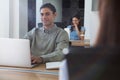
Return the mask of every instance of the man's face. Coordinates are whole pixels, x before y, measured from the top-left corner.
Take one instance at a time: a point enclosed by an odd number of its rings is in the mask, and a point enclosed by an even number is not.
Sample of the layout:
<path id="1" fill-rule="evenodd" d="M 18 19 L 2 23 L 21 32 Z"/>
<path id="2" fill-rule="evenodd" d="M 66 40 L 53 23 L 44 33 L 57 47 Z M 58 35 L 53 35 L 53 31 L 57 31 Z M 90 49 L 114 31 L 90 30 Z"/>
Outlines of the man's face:
<path id="1" fill-rule="evenodd" d="M 43 26 L 44 26 L 48 27 L 52 25 L 56 16 L 56 13 L 54 13 L 48 8 L 42 8 L 40 11 L 41 16 L 41 20 L 43 24 Z"/>

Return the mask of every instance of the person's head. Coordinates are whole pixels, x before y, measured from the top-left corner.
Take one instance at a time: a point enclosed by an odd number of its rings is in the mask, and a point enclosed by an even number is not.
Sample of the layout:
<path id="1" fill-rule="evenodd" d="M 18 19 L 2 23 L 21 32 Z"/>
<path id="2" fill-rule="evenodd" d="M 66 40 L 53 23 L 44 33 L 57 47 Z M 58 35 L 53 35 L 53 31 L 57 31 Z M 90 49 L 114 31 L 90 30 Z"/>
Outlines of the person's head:
<path id="1" fill-rule="evenodd" d="M 41 22 L 42 20 L 43 26 L 44 26 L 48 27 L 52 25 L 53 25 L 55 17 L 56 17 L 56 8 L 54 7 L 55 6 L 50 3 L 46 3 L 44 4 L 40 7 L 40 8 Z"/>
<path id="2" fill-rule="evenodd" d="M 120 5 L 119 3 L 120 1 L 118 0 L 99 0 L 99 8 L 100 24 L 100 28 L 97 40 L 95 45 L 98 46 L 102 45 L 105 46 L 115 46 L 120 45 L 120 38 L 119 34 L 120 28 L 120 8 L 119 10 Z"/>
<path id="3" fill-rule="evenodd" d="M 76 25 L 74 24 L 80 25 L 81 24 L 80 21 L 80 16 L 79 15 L 76 15 L 72 16 L 72 17 L 70 21 L 70 24 L 72 25 Z"/>
<path id="4" fill-rule="evenodd" d="M 73 26 L 73 28 L 76 24 L 78 28 L 80 31 L 81 27 L 80 29 L 81 25 L 80 19 L 81 20 L 79 15 L 77 14 L 73 16 L 72 17 L 70 20 L 69 24 Z M 71 29 L 71 31 L 72 31 L 72 30 Z"/>

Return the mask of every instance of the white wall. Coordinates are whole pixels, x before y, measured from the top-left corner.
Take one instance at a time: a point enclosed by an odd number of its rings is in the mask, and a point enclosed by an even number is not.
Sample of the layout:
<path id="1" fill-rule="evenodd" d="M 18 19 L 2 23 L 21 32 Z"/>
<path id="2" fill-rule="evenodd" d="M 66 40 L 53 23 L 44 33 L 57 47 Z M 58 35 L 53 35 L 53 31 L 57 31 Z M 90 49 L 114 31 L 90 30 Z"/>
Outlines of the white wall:
<path id="1" fill-rule="evenodd" d="M 0 0 L 0 37 L 9 37 L 9 0 Z"/>
<path id="2" fill-rule="evenodd" d="M 10 3 L 11 6 L 10 11 L 10 25 L 11 23 L 10 28 L 10 37 L 13 38 L 23 38 L 23 37 L 26 33 L 28 29 L 28 0 L 11 0 Z"/>
<path id="3" fill-rule="evenodd" d="M 28 7 L 27 4 L 28 4 L 27 1 L 29 0 L 0 0 L 0 37 L 4 37 L 17 38 L 22 38 L 25 34 L 27 31 L 28 25 L 27 27 L 28 21 L 28 17 L 27 10 L 28 12 L 27 7 Z"/>
<path id="4" fill-rule="evenodd" d="M 57 16 L 55 20 L 55 22 L 61 22 L 62 20 L 62 0 L 36 0 L 36 27 L 38 27 L 38 23 L 40 23 L 41 22 L 40 17 L 40 12 L 39 11 L 41 10 L 39 10 L 42 4 L 46 3 L 50 3 L 54 5 L 56 8 L 57 12 Z"/>
<path id="5" fill-rule="evenodd" d="M 43 4 L 43 0 L 36 0 L 36 27 L 38 27 L 38 23 L 42 22 L 41 21 L 40 18 L 40 6 Z"/>
<path id="6" fill-rule="evenodd" d="M 9 15 L 10 19 L 8 20 L 10 20 L 9 31 L 9 37 L 12 38 L 19 38 L 19 0 L 10 0 L 10 6 L 9 11 L 10 9 Z"/>
<path id="7" fill-rule="evenodd" d="M 19 5 L 20 3 L 19 10 L 19 38 L 23 38 L 23 37 L 26 33 L 28 30 L 28 0 L 20 0 Z"/>
<path id="8" fill-rule="evenodd" d="M 90 43 L 92 47 L 93 46 L 95 42 L 98 31 L 99 27 L 99 20 L 98 15 L 98 11 L 92 11 L 92 0 L 85 0 L 85 12 L 84 17 L 85 15 L 84 19 L 85 21 L 84 20 L 84 25 L 86 28 L 85 38 L 90 39 Z"/>

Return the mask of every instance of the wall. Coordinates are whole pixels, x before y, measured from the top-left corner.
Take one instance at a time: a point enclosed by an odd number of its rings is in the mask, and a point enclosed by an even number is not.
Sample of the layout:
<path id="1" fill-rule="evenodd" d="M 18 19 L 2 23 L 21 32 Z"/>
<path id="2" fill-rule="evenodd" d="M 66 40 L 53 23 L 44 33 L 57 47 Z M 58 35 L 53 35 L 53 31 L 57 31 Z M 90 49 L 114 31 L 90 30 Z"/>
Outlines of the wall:
<path id="1" fill-rule="evenodd" d="M 57 16 L 55 20 L 55 22 L 61 22 L 62 20 L 62 0 L 36 0 L 36 27 L 38 27 L 38 23 L 42 22 L 41 21 L 40 18 L 40 14 L 39 10 L 41 5 L 45 3 L 52 3 L 56 8 L 57 12 Z"/>
<path id="2" fill-rule="evenodd" d="M 86 32 L 85 37 L 86 39 L 90 39 L 90 43 L 92 47 L 93 46 L 95 42 L 97 35 L 99 27 L 99 20 L 98 15 L 98 11 L 92 11 L 92 0 L 85 0 L 85 12 L 84 16 L 85 14 L 84 19 L 84 25 L 86 28 Z M 94 4 L 96 4 L 95 2 Z"/>
<path id="3" fill-rule="evenodd" d="M 4 37 L 17 38 L 22 38 L 25 34 L 27 31 L 28 26 L 26 25 L 28 24 L 27 17 L 28 19 L 27 10 L 27 0 L 1 0 L 0 3 L 0 37 Z"/>
<path id="4" fill-rule="evenodd" d="M 63 9 L 62 14 L 63 14 L 62 18 L 63 16 L 62 20 L 65 24 L 66 22 L 66 26 L 71 25 L 69 23 L 72 16 L 76 14 L 79 14 L 81 19 L 81 25 L 84 26 L 83 22 L 84 24 L 84 0 L 63 0 L 63 6 L 62 7 Z M 80 6 L 81 4 L 81 8 Z M 80 2 L 82 3 L 79 3 Z M 82 6 L 82 4 L 83 4 L 83 5 Z"/>
<path id="5" fill-rule="evenodd" d="M 9 37 L 9 0 L 0 0 L 0 37 Z"/>
<path id="6" fill-rule="evenodd" d="M 19 38 L 19 0 L 11 0 L 9 4 L 10 4 L 10 6 L 9 11 L 10 9 L 9 14 L 9 18 L 10 22 L 9 27 L 9 37 L 12 38 Z"/>
<path id="7" fill-rule="evenodd" d="M 23 36 L 27 31 L 27 0 L 1 0 L 0 3 L 0 24 L 1 22 L 0 27 L 0 37 L 4 37 L 17 38 L 22 38 Z M 24 8 L 22 7 L 25 6 Z"/>
<path id="8" fill-rule="evenodd" d="M 20 3 L 19 11 L 19 38 L 23 38 L 23 37 L 26 33 L 28 30 L 28 0 L 20 0 L 20 1 L 19 5 Z"/>

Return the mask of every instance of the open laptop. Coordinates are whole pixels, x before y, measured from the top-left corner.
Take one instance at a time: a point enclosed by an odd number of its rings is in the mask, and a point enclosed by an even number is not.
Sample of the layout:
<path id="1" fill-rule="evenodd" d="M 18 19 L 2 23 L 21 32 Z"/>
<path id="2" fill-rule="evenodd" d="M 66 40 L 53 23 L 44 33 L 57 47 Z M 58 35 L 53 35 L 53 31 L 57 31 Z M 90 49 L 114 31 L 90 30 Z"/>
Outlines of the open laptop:
<path id="1" fill-rule="evenodd" d="M 29 40 L 25 39 L 20 39 L 6 38 L 0 38 L 0 66 L 5 66 L 20 67 L 26 67 L 31 68 L 35 66 L 36 65 L 31 65 L 31 61 L 30 48 L 30 44 Z"/>

